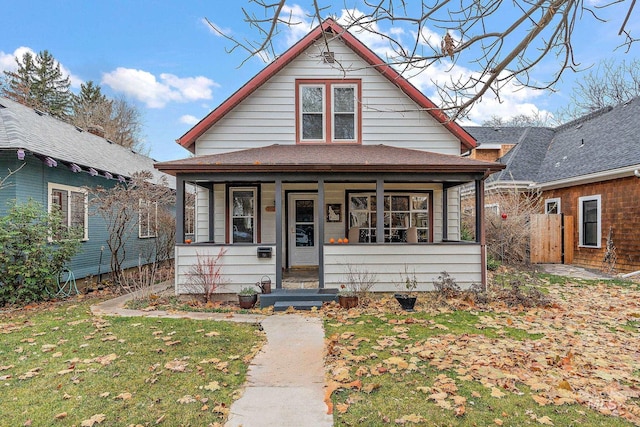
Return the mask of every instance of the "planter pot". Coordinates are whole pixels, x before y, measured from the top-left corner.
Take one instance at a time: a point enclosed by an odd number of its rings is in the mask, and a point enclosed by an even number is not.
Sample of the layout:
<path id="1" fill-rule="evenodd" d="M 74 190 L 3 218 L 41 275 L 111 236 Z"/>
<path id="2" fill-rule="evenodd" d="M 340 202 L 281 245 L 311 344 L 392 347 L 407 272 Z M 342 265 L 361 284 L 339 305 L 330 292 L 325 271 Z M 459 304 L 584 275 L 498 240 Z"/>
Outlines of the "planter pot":
<path id="1" fill-rule="evenodd" d="M 240 308 L 245 309 L 250 309 L 254 307 L 257 301 L 257 294 L 249 295 L 242 295 L 238 294 Z"/>
<path id="2" fill-rule="evenodd" d="M 395 294 L 394 296 L 401 306 L 403 310 L 408 311 L 414 311 L 414 307 L 417 299 L 417 297 L 412 297 L 407 295 L 401 294 Z"/>
<path id="3" fill-rule="evenodd" d="M 359 301 L 358 300 L 358 296 L 351 296 L 339 295 L 338 298 L 339 305 L 344 308 L 349 309 L 357 306 Z"/>

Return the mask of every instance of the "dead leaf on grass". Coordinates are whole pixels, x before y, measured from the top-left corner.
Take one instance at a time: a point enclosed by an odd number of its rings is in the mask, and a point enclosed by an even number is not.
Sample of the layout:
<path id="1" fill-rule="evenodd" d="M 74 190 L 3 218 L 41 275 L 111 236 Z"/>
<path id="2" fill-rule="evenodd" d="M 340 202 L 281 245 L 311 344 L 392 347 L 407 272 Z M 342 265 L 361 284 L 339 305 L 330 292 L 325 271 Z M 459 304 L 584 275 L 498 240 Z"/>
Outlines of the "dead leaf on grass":
<path id="1" fill-rule="evenodd" d="M 104 414 L 96 414 L 86 420 L 82 420 L 81 427 L 92 427 L 96 424 L 100 424 L 106 419 L 106 415 Z"/>

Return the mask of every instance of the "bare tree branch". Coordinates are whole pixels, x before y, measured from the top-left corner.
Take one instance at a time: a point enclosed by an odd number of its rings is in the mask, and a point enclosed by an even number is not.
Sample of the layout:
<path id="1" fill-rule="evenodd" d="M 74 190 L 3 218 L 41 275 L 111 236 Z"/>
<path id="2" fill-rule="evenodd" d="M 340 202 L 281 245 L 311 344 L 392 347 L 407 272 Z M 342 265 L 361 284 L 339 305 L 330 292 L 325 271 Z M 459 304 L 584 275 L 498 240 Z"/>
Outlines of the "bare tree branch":
<path id="1" fill-rule="evenodd" d="M 609 3 L 593 6 L 581 0 L 462 0 L 458 1 L 442 0 L 411 2 L 404 0 L 372 0 L 333 2 L 329 0 L 309 0 L 309 11 L 302 15 L 297 14 L 283 1 L 251 0 L 243 12 L 249 27 L 257 32 L 257 39 L 241 39 L 223 33 L 210 23 L 213 29 L 232 43 L 229 52 L 239 48 L 246 51 L 248 55 L 243 62 L 256 55 L 268 61 L 277 57 L 276 43 L 282 31 L 300 25 L 311 25 L 321 22 L 328 17 L 328 11 L 342 7 L 341 25 L 355 36 L 376 37 L 377 52 L 387 64 L 392 65 L 405 77 L 414 77 L 436 65 L 445 66 L 451 77 L 446 81 L 432 81 L 444 103 L 442 109 L 449 111 L 452 119 L 467 115 L 470 107 L 490 93 L 500 99 L 500 94 L 508 87 L 552 89 L 566 70 L 579 70 L 582 66 L 575 60 L 572 39 L 577 25 L 589 25 L 588 19 L 594 19 L 599 24 L 606 25 L 607 21 L 599 14 L 605 10 L 626 14 L 619 33 L 625 37 L 621 45 L 628 49 L 636 41 L 627 26 L 635 5 L 635 0 L 615 0 Z M 346 74 L 349 69 L 338 62 L 334 65 Z M 540 78 L 542 66 L 550 70 L 545 78 Z M 326 35 L 322 42 L 328 45 L 332 35 Z M 382 26 L 394 29 L 401 27 L 403 31 L 384 30 Z M 458 73 L 458 67 L 464 67 L 464 72 Z"/>

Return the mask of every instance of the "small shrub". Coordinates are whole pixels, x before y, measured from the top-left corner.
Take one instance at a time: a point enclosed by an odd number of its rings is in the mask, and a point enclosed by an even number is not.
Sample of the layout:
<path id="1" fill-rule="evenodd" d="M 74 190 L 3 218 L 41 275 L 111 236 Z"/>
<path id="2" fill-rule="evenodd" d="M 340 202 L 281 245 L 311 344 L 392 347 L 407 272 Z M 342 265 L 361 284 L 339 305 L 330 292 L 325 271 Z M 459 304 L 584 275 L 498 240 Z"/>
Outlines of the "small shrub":
<path id="1" fill-rule="evenodd" d="M 501 266 L 501 262 L 497 259 L 490 255 L 488 255 L 487 258 L 487 270 L 491 271 L 495 271 Z"/>
<path id="2" fill-rule="evenodd" d="M 188 284 L 193 286 L 195 292 L 203 292 L 206 304 L 211 301 L 211 296 L 219 287 L 225 283 L 224 278 L 221 272 L 222 268 L 222 259 L 227 250 L 222 247 L 216 256 L 203 255 L 196 253 L 197 261 L 190 269 L 188 273 Z"/>
<path id="3" fill-rule="evenodd" d="M 357 266 L 352 264 L 346 264 L 345 267 L 347 279 L 346 284 L 341 286 L 342 289 L 341 294 L 357 295 L 361 295 L 368 293 L 377 281 L 376 275 L 368 271 L 361 266 Z"/>
<path id="4" fill-rule="evenodd" d="M 542 307 L 550 305 L 551 299 L 540 291 L 535 285 L 535 283 L 527 284 L 523 278 L 515 277 L 505 284 L 499 284 L 493 288 L 493 299 L 502 302 L 510 307 L 516 307 L 521 306 L 525 308 Z"/>
<path id="5" fill-rule="evenodd" d="M 31 200 L 24 204 L 15 204 L 10 207 L 8 214 L 0 219 L 0 306 L 8 304 L 23 304 L 45 300 L 51 294 L 56 292 L 56 277 L 65 265 L 77 252 L 80 246 L 80 230 L 67 228 L 62 222 L 62 218 L 58 210 L 49 213 L 39 204 Z M 58 237 L 55 242 L 48 241 L 52 235 Z"/>
<path id="6" fill-rule="evenodd" d="M 440 275 L 437 280 L 433 281 L 434 289 L 438 295 L 445 299 L 453 298 L 458 296 L 461 294 L 461 290 L 459 286 L 456 282 L 454 278 L 449 275 L 445 270 Z"/>

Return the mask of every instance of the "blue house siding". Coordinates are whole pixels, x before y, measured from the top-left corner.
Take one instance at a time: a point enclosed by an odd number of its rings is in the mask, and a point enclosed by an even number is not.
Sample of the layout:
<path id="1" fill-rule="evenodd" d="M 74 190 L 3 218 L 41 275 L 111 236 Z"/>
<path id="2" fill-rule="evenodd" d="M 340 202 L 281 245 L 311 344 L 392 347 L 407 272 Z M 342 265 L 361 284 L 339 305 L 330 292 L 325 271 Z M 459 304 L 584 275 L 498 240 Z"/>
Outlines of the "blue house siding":
<path id="1" fill-rule="evenodd" d="M 15 182 L 16 178 L 14 174 L 6 179 L 0 192 L 0 216 L 6 215 L 9 207 L 9 200 L 15 200 L 16 196 L 16 184 Z M 16 156 L 15 151 L 6 151 L 0 150 L 0 181 L 9 174 L 9 170 L 15 171 L 19 166 Z"/>
<path id="2" fill-rule="evenodd" d="M 59 163 L 57 167 L 49 167 L 39 159 L 31 154 L 27 154 L 24 161 L 17 160 L 14 150 L 9 151 L 0 151 L 0 168 L 16 170 L 22 163 L 26 164 L 23 168 L 10 178 L 10 186 L 0 191 L 0 215 L 5 215 L 10 201 L 15 200 L 19 203 L 24 203 L 31 199 L 41 204 L 44 209 L 48 209 L 48 184 L 52 183 L 79 188 L 101 186 L 107 188 L 112 188 L 117 184 L 117 180 L 110 180 L 100 176 L 91 176 L 86 173 L 74 173 L 65 166 Z M 80 251 L 72 260 L 69 266 L 76 278 L 81 278 L 110 272 L 110 251 L 107 244 L 108 231 L 104 220 L 93 211 L 90 204 L 88 220 L 88 239 L 82 242 Z M 149 257 L 154 256 L 154 238 L 139 239 L 136 227 L 135 232 L 128 240 L 126 247 L 126 258 L 123 264 L 125 268 L 135 267 L 141 262 L 146 263 Z"/>

